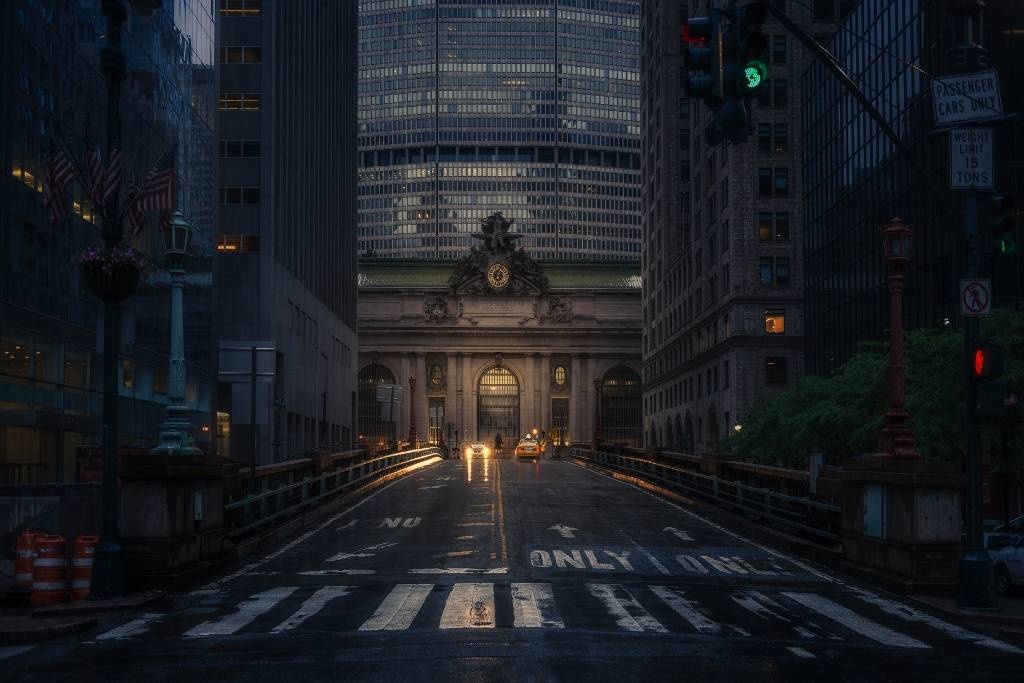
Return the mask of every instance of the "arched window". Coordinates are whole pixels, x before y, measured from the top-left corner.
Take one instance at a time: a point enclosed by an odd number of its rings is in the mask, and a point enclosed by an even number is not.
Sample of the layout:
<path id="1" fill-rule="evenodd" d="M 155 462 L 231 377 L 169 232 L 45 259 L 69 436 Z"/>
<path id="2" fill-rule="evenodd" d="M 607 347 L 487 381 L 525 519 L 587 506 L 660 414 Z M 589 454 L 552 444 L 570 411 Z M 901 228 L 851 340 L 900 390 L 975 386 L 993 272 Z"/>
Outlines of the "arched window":
<path id="1" fill-rule="evenodd" d="M 505 367 L 494 366 L 481 376 L 478 386 L 477 434 L 476 438 L 482 441 L 492 442 L 496 434 L 501 434 L 503 442 L 513 447 L 520 437 L 519 426 L 519 384 L 514 374 Z"/>
<path id="2" fill-rule="evenodd" d="M 564 366 L 558 365 L 553 370 L 552 376 L 555 386 L 559 388 L 564 388 L 568 382 L 568 371 Z"/>
<path id="3" fill-rule="evenodd" d="M 603 438 L 607 442 L 636 447 L 641 447 L 643 417 L 642 416 L 641 383 L 639 375 L 628 367 L 620 366 L 607 371 L 602 382 L 601 407 L 601 422 Z"/>
<path id="4" fill-rule="evenodd" d="M 360 443 L 366 444 L 371 451 L 387 447 L 396 435 L 395 422 L 398 414 L 391 416 L 381 411 L 384 405 L 378 397 L 378 387 L 396 385 L 395 377 L 385 366 L 375 364 L 364 367 L 358 374 L 358 433 Z M 393 407 L 397 410 L 397 405 Z"/>

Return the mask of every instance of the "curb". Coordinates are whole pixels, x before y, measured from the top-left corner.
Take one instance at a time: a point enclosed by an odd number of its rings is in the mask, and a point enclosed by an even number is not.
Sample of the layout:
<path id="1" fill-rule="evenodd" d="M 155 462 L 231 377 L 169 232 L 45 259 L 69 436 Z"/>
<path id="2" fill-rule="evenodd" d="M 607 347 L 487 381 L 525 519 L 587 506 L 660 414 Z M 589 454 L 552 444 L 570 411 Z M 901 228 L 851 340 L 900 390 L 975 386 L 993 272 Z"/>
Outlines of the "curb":
<path id="1" fill-rule="evenodd" d="M 34 609 L 32 614 L 33 618 L 47 618 L 63 616 L 71 616 L 104 613 L 135 609 L 160 599 L 166 595 L 166 591 L 160 590 L 153 590 L 120 599 L 102 600 L 86 600 L 75 602 L 63 603 Z"/>
<path id="2" fill-rule="evenodd" d="M 951 605 L 947 601 L 928 596 L 910 594 L 906 598 L 953 618 L 974 624 L 1003 629 L 1008 629 L 1018 636 L 1024 633 L 1024 615 L 1010 615 L 995 611 L 979 611 L 961 608 Z"/>
<path id="3" fill-rule="evenodd" d="M 27 618 L 19 621 L 17 628 L 9 629 L 0 628 L 0 643 L 9 643 L 16 644 L 43 641 L 88 630 L 96 626 L 100 620 L 96 617 L 90 616 L 60 623 L 53 623 L 48 619 L 44 621 Z"/>

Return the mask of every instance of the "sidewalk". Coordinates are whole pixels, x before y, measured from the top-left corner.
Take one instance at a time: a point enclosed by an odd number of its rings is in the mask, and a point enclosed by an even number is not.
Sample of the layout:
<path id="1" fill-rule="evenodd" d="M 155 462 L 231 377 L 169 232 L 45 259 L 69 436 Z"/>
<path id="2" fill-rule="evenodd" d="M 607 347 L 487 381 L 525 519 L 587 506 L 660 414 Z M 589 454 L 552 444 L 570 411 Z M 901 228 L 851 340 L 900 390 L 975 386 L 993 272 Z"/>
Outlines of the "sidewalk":
<path id="1" fill-rule="evenodd" d="M 1000 611 L 994 611 L 965 609 L 958 606 L 952 597 L 945 597 L 918 595 L 908 595 L 909 598 L 959 620 L 982 626 L 990 627 L 1020 635 L 1024 635 L 1024 598 L 1018 596 L 1012 597 L 999 597 Z"/>
<path id="2" fill-rule="evenodd" d="M 115 598 L 78 601 L 33 608 L 27 605 L 15 607 L 4 607 L 0 615 L 0 644 L 17 644 L 51 639 L 87 630 L 97 625 L 100 619 L 98 615 L 130 611 L 160 599 L 165 595 L 165 591 L 148 591 Z"/>

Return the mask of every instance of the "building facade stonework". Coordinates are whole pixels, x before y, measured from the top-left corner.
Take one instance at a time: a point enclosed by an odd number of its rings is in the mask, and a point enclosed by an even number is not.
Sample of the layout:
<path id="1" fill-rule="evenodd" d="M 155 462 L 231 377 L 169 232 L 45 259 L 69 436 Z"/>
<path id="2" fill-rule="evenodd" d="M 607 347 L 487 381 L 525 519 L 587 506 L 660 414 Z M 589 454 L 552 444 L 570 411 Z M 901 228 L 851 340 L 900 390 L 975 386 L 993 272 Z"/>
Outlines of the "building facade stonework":
<path id="1" fill-rule="evenodd" d="M 813 60 L 811 54 L 772 17 L 762 27 L 768 43 L 764 58 L 770 74 L 760 96 L 751 102 L 752 127 L 748 141 L 708 146 L 704 133 L 712 112 L 701 100 L 688 98 L 682 85 L 687 80 L 678 30 L 688 16 L 707 16 L 711 9 L 728 6 L 726 0 L 693 0 L 681 3 L 652 0 L 641 5 L 641 95 L 643 192 L 644 344 L 644 444 L 698 454 L 717 451 L 719 441 L 739 428 L 753 407 L 792 385 L 803 375 L 803 296 L 801 142 L 801 74 Z M 828 39 L 847 4 L 836 1 L 810 4 L 786 3 L 784 10 L 791 19 L 819 40 Z"/>
<path id="2" fill-rule="evenodd" d="M 491 442 L 498 433 L 507 445 L 535 429 L 557 443 L 592 440 L 599 410 L 604 441 L 639 446 L 641 427 L 640 398 L 640 283 L 638 269 L 630 266 L 575 262 L 538 266 L 527 253 L 513 245 L 508 222 L 487 225 L 497 214 L 483 221 L 482 244 L 458 262 L 365 260 L 360 263 L 359 325 L 360 440 L 377 448 L 396 438 L 440 443 L 454 440 Z M 402 386 L 402 399 L 392 421 L 382 412 L 376 388 Z"/>

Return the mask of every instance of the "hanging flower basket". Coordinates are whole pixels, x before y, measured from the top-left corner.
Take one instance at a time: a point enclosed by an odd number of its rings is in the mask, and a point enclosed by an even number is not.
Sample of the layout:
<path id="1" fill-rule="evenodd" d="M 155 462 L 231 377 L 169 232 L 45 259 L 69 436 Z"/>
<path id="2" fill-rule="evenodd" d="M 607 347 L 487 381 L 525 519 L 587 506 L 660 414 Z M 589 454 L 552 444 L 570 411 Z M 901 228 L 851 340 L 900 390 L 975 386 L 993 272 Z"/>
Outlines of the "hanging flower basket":
<path id="1" fill-rule="evenodd" d="M 121 301 L 131 296 L 137 288 L 141 273 L 147 264 L 146 256 L 126 244 L 121 243 L 111 247 L 93 247 L 86 250 L 78 259 L 82 274 L 89 287 L 99 298 L 109 301 Z"/>

